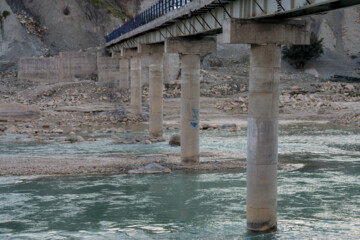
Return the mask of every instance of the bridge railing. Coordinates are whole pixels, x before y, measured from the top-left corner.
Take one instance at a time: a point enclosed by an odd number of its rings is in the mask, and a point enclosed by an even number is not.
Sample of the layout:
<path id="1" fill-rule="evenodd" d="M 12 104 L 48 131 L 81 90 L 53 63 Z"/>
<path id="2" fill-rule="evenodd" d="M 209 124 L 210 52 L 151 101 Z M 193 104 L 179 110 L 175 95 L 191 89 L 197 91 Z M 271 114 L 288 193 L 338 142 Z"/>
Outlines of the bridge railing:
<path id="1" fill-rule="evenodd" d="M 160 0 L 149 8 L 137 15 L 133 18 L 125 23 L 108 35 L 106 37 L 106 43 L 107 43 L 121 36 L 122 35 L 127 33 L 160 17 L 170 12 L 193 1 L 191 0 Z"/>

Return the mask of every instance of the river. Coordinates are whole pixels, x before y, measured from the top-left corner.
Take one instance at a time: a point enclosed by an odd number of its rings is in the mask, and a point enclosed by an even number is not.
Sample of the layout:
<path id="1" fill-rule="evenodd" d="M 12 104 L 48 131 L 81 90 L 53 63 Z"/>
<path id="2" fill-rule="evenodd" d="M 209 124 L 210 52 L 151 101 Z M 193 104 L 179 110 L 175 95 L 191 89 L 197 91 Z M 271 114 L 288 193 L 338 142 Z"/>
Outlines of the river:
<path id="1" fill-rule="evenodd" d="M 274 233 L 262 234 L 249 233 L 246 229 L 246 174 L 244 170 L 205 172 L 188 172 L 178 171 L 164 175 L 110 175 L 59 177 L 43 176 L 21 177 L 0 177 L 0 239 L 203 239 L 360 239 L 360 129 L 337 127 L 329 125 L 299 125 L 281 126 L 279 134 L 279 162 L 283 165 L 278 174 L 278 231 Z M 65 144 L 51 143 L 44 145 L 31 143 L 24 141 L 14 145 L 14 135 L 0 141 L 0 156 L 46 155 L 57 149 L 61 154 L 70 156 L 95 155 L 103 156 L 134 153 L 139 154 L 175 152 L 180 150 L 163 143 L 148 145 L 113 145 L 108 138 L 92 143 Z M 245 156 L 246 144 L 246 129 L 237 133 L 223 132 L 201 132 L 201 151 L 226 151 L 240 158 Z M 166 137 L 172 133 L 167 131 Z"/>

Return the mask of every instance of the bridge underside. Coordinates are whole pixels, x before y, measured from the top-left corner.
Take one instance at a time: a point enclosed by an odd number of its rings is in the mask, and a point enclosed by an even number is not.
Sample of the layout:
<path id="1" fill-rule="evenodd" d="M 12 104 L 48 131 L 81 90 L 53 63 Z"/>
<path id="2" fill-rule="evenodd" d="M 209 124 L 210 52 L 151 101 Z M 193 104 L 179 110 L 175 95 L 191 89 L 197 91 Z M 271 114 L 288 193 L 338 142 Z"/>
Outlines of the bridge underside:
<path id="1" fill-rule="evenodd" d="M 160 17 L 121 36 L 107 43 L 106 46 L 110 51 L 115 52 L 119 51 L 123 48 L 135 48 L 139 44 L 151 44 L 163 42 L 168 38 L 179 37 L 191 37 L 217 34 L 222 32 L 222 27 L 225 20 L 230 18 L 249 19 L 256 21 L 269 21 L 290 19 L 313 14 L 320 14 L 332 10 L 360 4 L 360 0 L 287 0 L 285 1 L 273 0 L 194 0 L 193 1 Z"/>
<path id="2" fill-rule="evenodd" d="M 121 52 L 121 60 L 130 62 L 131 96 L 132 113 L 137 116 L 141 116 L 141 71 L 146 68 L 141 64 L 141 57 L 149 55 L 151 59 L 149 68 L 150 100 L 150 120 L 149 133 L 154 136 L 162 136 L 162 91 L 163 79 L 161 63 L 163 54 L 179 54 L 181 59 L 181 160 L 183 164 L 198 164 L 200 160 L 199 141 L 200 107 L 200 55 L 210 53 L 216 50 L 216 43 L 214 38 L 201 36 L 223 32 L 223 42 L 230 44 L 251 44 L 248 121 L 247 133 L 247 226 L 249 230 L 262 232 L 277 230 L 277 188 L 279 91 L 281 56 L 281 45 L 304 44 L 310 44 L 310 35 L 303 21 L 289 19 L 311 14 L 316 14 L 339 8 L 360 4 L 360 0 L 285 0 L 194 0 L 175 10 L 129 32 L 109 42 L 106 46 L 113 52 Z M 128 64 L 124 64 L 125 76 L 128 76 Z"/>

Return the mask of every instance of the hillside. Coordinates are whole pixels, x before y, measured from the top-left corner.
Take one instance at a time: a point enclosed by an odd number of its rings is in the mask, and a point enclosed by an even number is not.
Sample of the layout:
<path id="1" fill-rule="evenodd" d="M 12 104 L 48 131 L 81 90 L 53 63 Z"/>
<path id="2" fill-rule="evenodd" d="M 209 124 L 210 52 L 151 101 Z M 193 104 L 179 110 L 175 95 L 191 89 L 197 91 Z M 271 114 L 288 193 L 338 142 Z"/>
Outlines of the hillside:
<path id="1" fill-rule="evenodd" d="M 0 0 L 0 12 L 7 11 L 11 14 L 3 19 L 0 37 L 0 70 L 15 69 L 17 60 L 21 56 L 47 56 L 56 55 L 61 51 L 77 51 L 83 49 L 93 51 L 104 44 L 105 35 L 121 24 L 125 20 L 144 10 L 153 4 L 156 0 L 50 0 L 46 1 L 40 0 Z M 309 17 L 307 18 L 310 22 L 311 30 L 318 34 L 320 38 L 324 38 L 325 54 L 319 59 L 307 65 L 307 69 L 315 69 L 323 78 L 334 74 L 357 75 L 353 68 L 359 67 L 360 55 L 360 7 L 352 8 L 334 11 L 328 14 Z M 248 46 L 232 46 L 219 44 L 218 52 L 209 58 L 217 58 L 226 64 L 228 62 L 243 62 L 248 60 Z M 284 61 L 283 71 L 296 71 Z"/>
<path id="2" fill-rule="evenodd" d="M 0 36 L 0 70 L 3 70 L 14 67 L 19 57 L 24 56 L 57 55 L 59 51 L 67 51 L 92 48 L 100 46 L 105 42 L 105 35 L 121 24 L 127 18 L 129 18 L 141 10 L 142 4 L 140 0 L 75 0 L 71 1 L 67 0 L 52 0 L 48 1 L 38 0 L 29 1 L 23 0 L 0 0 L 0 12 L 7 11 L 11 14 L 2 21 L 2 30 Z M 144 1 L 145 6 L 149 1 Z"/>

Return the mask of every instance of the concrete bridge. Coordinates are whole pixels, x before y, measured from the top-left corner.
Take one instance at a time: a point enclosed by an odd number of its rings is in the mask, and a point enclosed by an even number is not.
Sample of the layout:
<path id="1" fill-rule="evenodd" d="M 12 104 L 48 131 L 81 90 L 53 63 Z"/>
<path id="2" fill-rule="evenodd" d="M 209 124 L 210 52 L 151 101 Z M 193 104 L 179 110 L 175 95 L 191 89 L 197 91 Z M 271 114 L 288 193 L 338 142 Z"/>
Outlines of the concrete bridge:
<path id="1" fill-rule="evenodd" d="M 340 8 L 360 4 L 360 0 L 191 0 L 161 0 L 152 7 L 126 23 L 107 37 L 106 47 L 113 53 L 113 57 L 120 57 L 120 87 L 127 90 L 129 75 L 131 80 L 131 98 L 132 114 L 136 116 L 141 115 L 141 84 L 142 70 L 141 57 L 149 55 L 150 118 L 149 131 L 151 135 L 157 137 L 162 135 L 162 114 L 163 54 L 179 53 L 181 57 L 181 157 L 183 164 L 197 164 L 199 160 L 199 143 L 200 55 L 216 51 L 216 40 L 211 36 L 222 33 L 224 43 L 233 44 L 251 44 L 251 50 L 247 142 L 247 228 L 253 231 L 271 231 L 277 229 L 277 174 L 278 152 L 278 111 L 281 53 L 281 45 L 308 44 L 310 36 L 305 21 L 292 19 L 307 15 L 318 14 Z"/>

